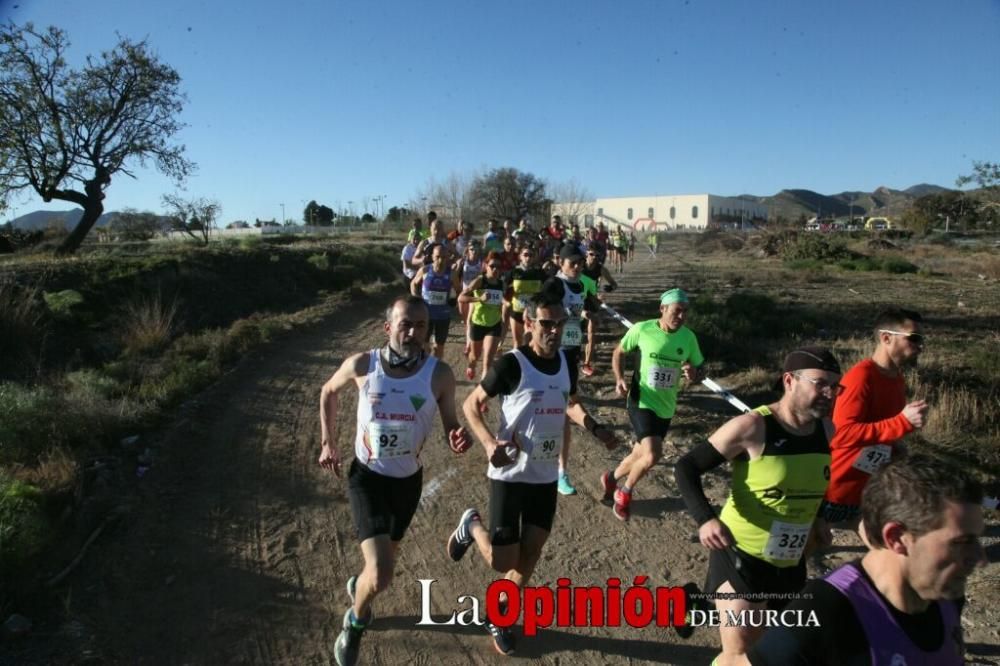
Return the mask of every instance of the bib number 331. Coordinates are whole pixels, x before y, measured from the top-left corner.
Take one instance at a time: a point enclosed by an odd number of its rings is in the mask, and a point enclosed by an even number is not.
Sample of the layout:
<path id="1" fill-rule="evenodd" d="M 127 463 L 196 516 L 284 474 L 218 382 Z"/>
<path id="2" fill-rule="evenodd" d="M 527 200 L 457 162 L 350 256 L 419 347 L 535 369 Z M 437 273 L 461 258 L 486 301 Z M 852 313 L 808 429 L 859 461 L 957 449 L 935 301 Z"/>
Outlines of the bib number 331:
<path id="1" fill-rule="evenodd" d="M 669 367 L 662 367 L 654 366 L 649 368 L 648 373 L 648 384 L 655 389 L 667 389 L 672 388 L 675 384 L 677 376 L 677 368 Z"/>

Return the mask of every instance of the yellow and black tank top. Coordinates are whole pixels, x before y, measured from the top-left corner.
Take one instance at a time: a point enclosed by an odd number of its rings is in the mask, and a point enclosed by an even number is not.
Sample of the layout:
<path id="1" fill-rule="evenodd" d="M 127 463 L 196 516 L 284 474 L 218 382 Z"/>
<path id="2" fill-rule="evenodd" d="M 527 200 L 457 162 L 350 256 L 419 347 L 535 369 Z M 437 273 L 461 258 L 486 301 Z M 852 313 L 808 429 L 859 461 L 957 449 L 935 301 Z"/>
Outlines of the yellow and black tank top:
<path id="1" fill-rule="evenodd" d="M 778 567 L 789 567 L 798 565 L 829 481 L 831 454 L 822 422 L 817 422 L 813 434 L 795 435 L 785 430 L 766 406 L 755 410 L 764 416 L 766 429 L 764 447 L 761 456 L 753 460 L 745 453 L 732 460 L 732 482 L 731 493 L 720 514 L 720 519 L 733 534 L 738 549 Z"/>

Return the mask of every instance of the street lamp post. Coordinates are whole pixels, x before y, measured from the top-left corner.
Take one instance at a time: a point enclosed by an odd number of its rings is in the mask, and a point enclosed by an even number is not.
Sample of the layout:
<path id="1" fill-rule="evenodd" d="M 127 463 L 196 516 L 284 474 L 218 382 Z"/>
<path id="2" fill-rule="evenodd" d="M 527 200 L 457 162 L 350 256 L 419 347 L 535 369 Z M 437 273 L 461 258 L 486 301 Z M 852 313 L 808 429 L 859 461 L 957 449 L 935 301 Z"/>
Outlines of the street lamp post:
<path id="1" fill-rule="evenodd" d="M 285 204 L 283 203 L 278 204 L 280 205 L 282 212 L 282 226 L 284 226 L 285 222 Z"/>

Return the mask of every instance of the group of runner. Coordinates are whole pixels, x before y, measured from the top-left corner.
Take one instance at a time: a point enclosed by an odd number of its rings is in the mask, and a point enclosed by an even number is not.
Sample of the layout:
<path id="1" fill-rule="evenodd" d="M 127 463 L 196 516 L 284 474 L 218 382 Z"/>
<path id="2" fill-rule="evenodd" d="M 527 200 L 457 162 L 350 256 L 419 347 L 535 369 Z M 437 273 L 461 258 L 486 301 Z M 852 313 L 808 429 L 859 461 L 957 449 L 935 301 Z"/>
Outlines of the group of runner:
<path id="1" fill-rule="evenodd" d="M 900 436 L 923 425 L 928 405 L 906 399 L 902 371 L 917 360 L 923 341 L 918 313 L 891 308 L 876 320 L 876 352 L 844 375 L 830 350 L 806 346 L 786 356 L 779 383 L 780 399 L 730 420 L 676 463 L 675 480 L 710 557 L 704 593 L 690 596 L 695 609 L 713 603 L 720 613 L 779 609 L 806 585 L 806 557 L 818 546 L 830 544 L 829 525 L 858 529 L 870 553 L 813 584 L 787 608 L 818 611 L 821 626 L 773 630 L 761 640 L 762 626 L 721 624 L 719 664 L 868 664 L 962 663 L 958 617 L 965 579 L 983 558 L 981 488 L 968 475 L 934 459 L 901 455 Z M 488 566 L 522 588 L 531 577 L 553 525 L 558 494 L 576 493 L 567 473 L 571 420 L 613 450 L 619 442 L 609 427 L 597 422 L 577 399 L 578 373 L 592 374 L 592 325 L 599 308 L 597 279 L 610 291 L 617 287 L 603 263 L 611 247 L 592 232 L 578 242 L 557 218 L 539 235 L 525 225 L 490 225 L 490 232 L 505 250 L 490 249 L 481 260 L 469 226 L 460 230 L 466 256 L 461 258 L 434 218 L 428 238 L 413 242 L 411 296 L 395 299 L 386 312 L 386 345 L 348 358 L 321 390 L 322 466 L 340 475 L 342 459 L 337 447 L 338 393 L 353 382 L 359 391 L 354 460 L 348 473 L 348 495 L 364 561 L 362 573 L 347 580 L 350 601 L 334 651 L 339 665 L 356 663 L 362 635 L 373 619 L 372 601 L 392 580 L 397 549 L 419 503 L 422 471 L 418 457 L 438 412 L 452 450 L 462 454 L 478 439 L 488 460 L 490 511 L 485 523 L 477 507 L 465 508 L 447 542 L 448 555 L 457 562 L 474 544 Z M 616 468 L 601 474 L 599 490 L 617 518 L 628 521 L 634 488 L 661 457 L 682 380 L 699 381 L 704 360 L 695 334 L 684 324 L 690 303 L 685 291 L 673 287 L 659 296 L 659 317 L 630 327 L 611 355 L 616 390 L 625 400 L 635 444 Z M 469 304 L 468 380 L 481 358 L 480 380 L 462 405 L 468 431 L 456 419 L 454 374 L 441 359 L 453 303 Z M 733 468 L 731 492 L 719 515 L 703 493 L 701 476 L 727 461 Z M 497 652 L 510 655 L 516 647 L 513 631 L 485 622 Z M 500 398 L 498 429 L 494 432 L 483 417 L 492 398 Z M 494 359 L 509 322 L 515 348 Z M 638 355 L 631 379 L 626 379 L 626 360 Z M 481 272 L 462 278 L 465 267 L 479 262 Z"/>

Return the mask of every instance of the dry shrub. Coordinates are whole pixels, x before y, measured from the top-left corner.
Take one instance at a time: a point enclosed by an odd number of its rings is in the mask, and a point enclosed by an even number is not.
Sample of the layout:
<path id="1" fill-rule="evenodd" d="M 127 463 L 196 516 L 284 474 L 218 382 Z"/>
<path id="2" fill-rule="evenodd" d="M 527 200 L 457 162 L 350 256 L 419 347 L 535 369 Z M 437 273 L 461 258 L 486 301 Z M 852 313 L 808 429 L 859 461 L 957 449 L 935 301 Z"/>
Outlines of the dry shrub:
<path id="1" fill-rule="evenodd" d="M 14 477 L 36 487 L 47 495 L 58 495 L 71 494 L 77 486 L 79 467 L 77 462 L 67 450 L 61 447 L 57 447 L 40 456 L 37 466 L 17 466 L 14 472 Z"/>
<path id="2" fill-rule="evenodd" d="M 927 438 L 936 441 L 951 442 L 973 435 L 983 435 L 995 441 L 1000 434 L 1000 396 L 994 392 L 978 391 L 952 386 L 942 386 L 934 389 L 926 385 L 915 386 L 915 395 L 926 396 L 931 404 L 928 414 L 928 418 L 922 433 Z"/>
<path id="3" fill-rule="evenodd" d="M 154 297 L 137 299 L 126 304 L 122 318 L 122 327 L 121 340 L 128 353 L 137 354 L 155 352 L 164 349 L 175 332 L 178 307 L 176 300 L 166 304 L 162 300 L 159 294 Z"/>

